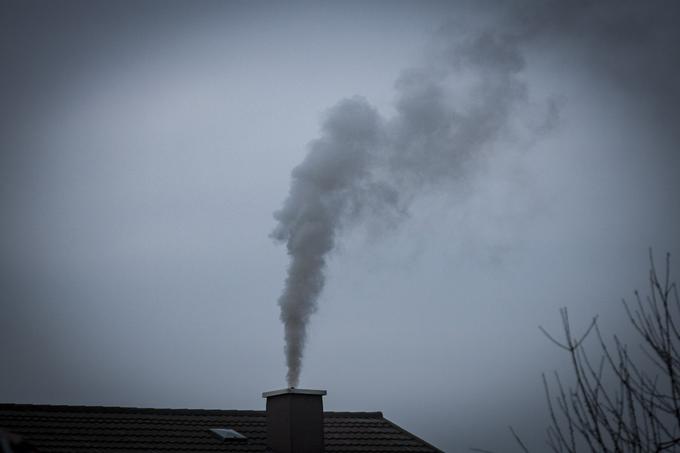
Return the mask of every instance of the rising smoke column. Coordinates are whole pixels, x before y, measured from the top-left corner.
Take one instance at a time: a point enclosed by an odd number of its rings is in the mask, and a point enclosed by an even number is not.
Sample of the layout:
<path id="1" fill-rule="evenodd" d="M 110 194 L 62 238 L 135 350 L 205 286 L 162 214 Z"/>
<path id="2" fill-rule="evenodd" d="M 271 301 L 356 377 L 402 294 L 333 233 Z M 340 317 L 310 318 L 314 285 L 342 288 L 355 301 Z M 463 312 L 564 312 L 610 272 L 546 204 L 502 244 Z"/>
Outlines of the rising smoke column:
<path id="1" fill-rule="evenodd" d="M 334 247 L 338 230 L 348 212 L 357 208 L 362 199 L 359 193 L 363 181 L 368 178 L 371 152 L 377 145 L 379 137 L 379 118 L 377 112 L 359 97 L 343 101 L 330 111 L 323 127 L 323 136 L 310 145 L 310 152 L 302 163 L 293 170 L 290 194 L 282 210 L 276 213 L 275 218 L 280 222 L 271 236 L 280 241 L 285 241 L 291 260 L 284 290 L 279 300 L 285 331 L 285 350 L 288 369 L 288 386 L 297 386 L 299 377 L 309 318 L 316 310 L 318 297 L 323 288 L 325 280 L 324 272 L 328 254 Z"/>
<path id="2" fill-rule="evenodd" d="M 336 244 L 341 231 L 369 215 L 383 215 L 403 211 L 423 187 L 436 187 L 460 177 L 466 170 L 465 164 L 491 147 L 501 132 L 508 127 L 512 112 L 526 101 L 526 87 L 518 76 L 525 63 L 511 37 L 485 33 L 454 39 L 455 31 L 443 29 L 438 37 L 446 43 L 434 59 L 421 67 L 405 71 L 396 83 L 397 96 L 395 117 L 386 122 L 363 98 L 356 97 L 341 101 L 327 113 L 320 138 L 311 143 L 308 155 L 293 171 L 290 191 L 282 209 L 274 214 L 278 223 L 271 237 L 286 244 L 290 260 L 285 287 L 279 301 L 285 334 L 285 352 L 288 369 L 288 386 L 298 386 L 309 318 L 317 310 L 317 300 L 324 286 L 327 259 Z M 392 215 L 390 219 L 395 220 L 404 216 Z"/>

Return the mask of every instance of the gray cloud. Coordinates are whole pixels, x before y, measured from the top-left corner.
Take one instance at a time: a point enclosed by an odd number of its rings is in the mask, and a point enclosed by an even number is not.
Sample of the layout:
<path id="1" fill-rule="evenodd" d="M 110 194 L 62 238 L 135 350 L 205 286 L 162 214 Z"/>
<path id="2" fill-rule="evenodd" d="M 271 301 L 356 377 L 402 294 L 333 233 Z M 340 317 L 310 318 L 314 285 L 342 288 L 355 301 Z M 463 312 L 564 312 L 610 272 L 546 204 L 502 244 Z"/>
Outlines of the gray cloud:
<path id="1" fill-rule="evenodd" d="M 523 45 L 540 48 L 544 52 L 552 52 L 562 57 L 565 65 L 581 65 L 575 70 L 588 73 L 619 90 L 618 94 L 628 99 L 632 108 L 637 108 L 641 114 L 651 116 L 666 133 L 675 133 L 672 124 L 677 122 L 678 114 L 676 106 L 680 96 L 680 88 L 676 82 L 680 64 L 680 54 L 675 45 L 680 39 L 680 31 L 676 25 L 680 17 L 680 8 L 676 2 L 668 1 L 641 2 L 633 1 L 595 1 L 586 0 L 575 2 L 524 2 L 521 7 L 510 9 L 506 17 L 508 33 Z"/>

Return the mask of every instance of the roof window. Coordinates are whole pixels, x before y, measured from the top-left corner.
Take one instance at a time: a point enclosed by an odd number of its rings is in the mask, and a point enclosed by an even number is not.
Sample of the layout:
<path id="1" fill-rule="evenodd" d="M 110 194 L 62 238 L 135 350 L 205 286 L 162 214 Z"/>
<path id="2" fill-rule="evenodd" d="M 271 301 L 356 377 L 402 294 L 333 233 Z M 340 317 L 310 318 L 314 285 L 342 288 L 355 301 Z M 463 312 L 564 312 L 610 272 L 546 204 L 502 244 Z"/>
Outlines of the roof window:
<path id="1" fill-rule="evenodd" d="M 224 441 L 229 440 L 247 440 L 246 436 L 245 436 L 238 432 L 232 429 L 222 428 L 214 428 L 210 430 L 215 436 Z"/>

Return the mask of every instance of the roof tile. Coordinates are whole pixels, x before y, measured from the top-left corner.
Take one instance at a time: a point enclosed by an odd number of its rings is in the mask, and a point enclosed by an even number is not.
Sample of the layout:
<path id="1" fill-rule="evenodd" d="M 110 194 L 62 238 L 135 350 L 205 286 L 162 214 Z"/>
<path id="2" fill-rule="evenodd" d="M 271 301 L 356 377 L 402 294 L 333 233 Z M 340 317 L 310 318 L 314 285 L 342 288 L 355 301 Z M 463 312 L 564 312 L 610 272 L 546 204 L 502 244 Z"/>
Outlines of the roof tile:
<path id="1" fill-rule="evenodd" d="M 164 409 L 82 406 L 60 406 L 0 404 L 0 428 L 21 435 L 42 453 L 79 452 L 98 452 L 117 453 L 138 451 L 163 453 L 208 452 L 266 452 L 266 420 L 264 411 Z M 431 453 L 440 451 L 384 418 L 381 412 L 324 412 L 325 452 L 330 453 L 356 453 L 363 452 L 386 453 Z M 209 428 L 229 428 L 234 429 L 246 436 L 247 440 L 221 440 L 210 433 Z"/>

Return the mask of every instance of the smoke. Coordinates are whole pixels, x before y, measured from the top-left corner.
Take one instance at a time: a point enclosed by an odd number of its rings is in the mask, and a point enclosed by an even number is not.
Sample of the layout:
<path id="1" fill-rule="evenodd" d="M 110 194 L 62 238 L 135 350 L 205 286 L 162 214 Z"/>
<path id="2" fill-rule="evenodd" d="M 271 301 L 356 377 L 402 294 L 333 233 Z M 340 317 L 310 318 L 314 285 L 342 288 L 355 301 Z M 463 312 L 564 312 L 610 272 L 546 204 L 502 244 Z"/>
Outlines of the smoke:
<path id="1" fill-rule="evenodd" d="M 363 198 L 364 185 L 370 178 L 370 172 L 372 152 L 379 144 L 380 120 L 376 111 L 359 97 L 341 102 L 331 110 L 323 128 L 323 137 L 312 143 L 310 151 L 303 163 L 293 170 L 290 194 L 282 210 L 274 214 L 279 223 L 272 235 L 280 241 L 285 241 L 291 259 L 284 291 L 280 298 L 281 318 L 285 327 L 286 354 L 289 386 L 297 386 L 310 315 L 316 311 L 318 297 L 323 288 L 325 279 L 324 272 L 328 254 L 334 247 L 338 230 L 350 211 L 360 208 Z"/>
<path id="2" fill-rule="evenodd" d="M 437 34 L 430 57 L 424 64 L 403 72 L 396 82 L 395 116 L 386 120 L 362 98 L 345 99 L 329 110 L 323 124 L 321 137 L 310 145 L 308 157 L 293 171 L 290 193 L 282 209 L 274 215 L 278 223 L 272 237 L 286 244 L 291 259 L 285 288 L 279 301 L 285 332 L 289 385 L 298 384 L 308 322 L 324 285 L 324 273 L 329 253 L 333 250 L 342 230 L 369 216 L 387 218 L 387 224 L 397 224 L 415 198 L 425 190 L 454 186 L 475 171 L 475 164 L 499 149 L 499 140 L 529 132 L 527 144 L 557 123 L 558 105 L 552 98 L 540 107 L 539 122 L 528 126 L 521 121 L 533 114 L 526 81 L 521 76 L 525 66 L 524 52 L 536 56 L 562 55 L 571 69 L 580 68 L 607 90 L 618 89 L 641 116 L 652 118 L 657 128 L 677 143 L 677 101 L 680 95 L 676 81 L 680 56 L 675 50 L 679 32 L 676 26 L 680 11 L 674 2 L 657 2 L 655 8 L 636 1 L 615 2 L 586 0 L 578 2 L 522 2 L 508 6 L 496 2 L 491 25 L 474 31 L 461 24 L 444 26 Z M 677 152 L 666 152 L 664 159 L 671 166 L 677 162 Z"/>
<path id="3" fill-rule="evenodd" d="M 524 66 L 524 61 L 512 37 L 487 32 L 462 37 L 453 26 L 440 30 L 434 58 L 422 66 L 405 71 L 396 82 L 396 114 L 387 121 L 365 99 L 358 97 L 343 100 L 329 110 L 323 123 L 321 137 L 310 144 L 308 156 L 293 170 L 290 192 L 281 210 L 274 215 L 278 223 L 271 236 L 286 245 L 290 260 L 285 287 L 279 301 L 285 333 L 285 352 L 288 369 L 288 386 L 298 386 L 310 316 L 317 310 L 317 301 L 324 287 L 326 264 L 341 232 L 367 216 L 386 216 L 391 224 L 402 218 L 412 200 L 426 187 L 435 188 L 461 177 L 468 169 L 468 163 L 489 150 L 502 132 L 509 128 L 512 112 L 527 101 L 527 89 L 519 75 Z"/>

